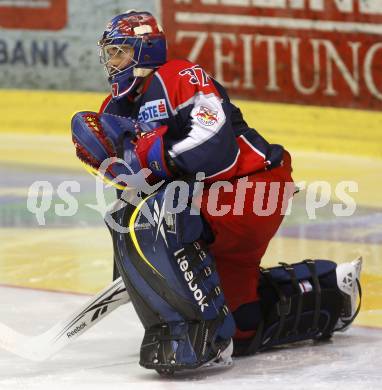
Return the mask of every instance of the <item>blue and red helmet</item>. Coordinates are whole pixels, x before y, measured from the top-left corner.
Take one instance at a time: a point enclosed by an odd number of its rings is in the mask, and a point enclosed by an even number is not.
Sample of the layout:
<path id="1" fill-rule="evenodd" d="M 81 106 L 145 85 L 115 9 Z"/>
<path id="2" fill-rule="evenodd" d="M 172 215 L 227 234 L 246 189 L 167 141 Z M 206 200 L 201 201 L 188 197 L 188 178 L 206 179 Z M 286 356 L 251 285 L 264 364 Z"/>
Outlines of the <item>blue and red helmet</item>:
<path id="1" fill-rule="evenodd" d="M 161 27 L 150 13 L 130 10 L 113 18 L 107 25 L 99 44 L 100 48 L 100 58 L 105 67 L 109 82 L 111 86 L 112 97 L 117 99 L 132 93 L 135 91 L 141 81 L 155 69 L 166 62 L 167 56 L 167 46 L 165 36 Z"/>

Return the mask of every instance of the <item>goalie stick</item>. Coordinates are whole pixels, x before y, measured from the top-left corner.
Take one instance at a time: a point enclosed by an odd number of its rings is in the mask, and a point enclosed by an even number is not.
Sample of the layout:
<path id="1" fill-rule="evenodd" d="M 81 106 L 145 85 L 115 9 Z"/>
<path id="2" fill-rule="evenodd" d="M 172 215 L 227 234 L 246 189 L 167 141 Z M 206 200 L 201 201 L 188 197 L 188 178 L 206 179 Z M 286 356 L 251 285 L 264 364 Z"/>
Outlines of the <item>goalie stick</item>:
<path id="1" fill-rule="evenodd" d="M 114 310 L 121 305 L 129 302 L 130 298 L 121 277 L 120 277 L 94 296 L 79 310 L 78 310 L 65 320 L 59 322 L 41 335 L 33 336 L 27 336 L 16 331 L 4 324 L 0 322 L 0 347 L 21 357 L 35 361 L 42 361 L 47 359 L 68 345 L 79 336 L 84 333 L 99 321 Z"/>

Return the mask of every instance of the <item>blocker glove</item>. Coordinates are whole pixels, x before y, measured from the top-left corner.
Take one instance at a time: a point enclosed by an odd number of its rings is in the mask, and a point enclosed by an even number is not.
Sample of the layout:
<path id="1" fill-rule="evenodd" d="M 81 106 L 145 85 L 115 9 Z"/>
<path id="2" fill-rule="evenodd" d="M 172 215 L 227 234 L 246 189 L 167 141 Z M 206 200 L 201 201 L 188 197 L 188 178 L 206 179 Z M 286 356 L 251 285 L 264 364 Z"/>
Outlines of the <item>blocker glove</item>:
<path id="1" fill-rule="evenodd" d="M 168 164 L 170 158 L 164 148 L 163 136 L 167 132 L 168 126 L 162 126 L 147 132 L 142 132 L 135 142 L 136 142 L 135 152 L 140 162 L 142 167 L 147 167 L 151 169 L 154 176 L 162 179 L 166 179 L 174 176 L 170 169 L 170 164 Z"/>

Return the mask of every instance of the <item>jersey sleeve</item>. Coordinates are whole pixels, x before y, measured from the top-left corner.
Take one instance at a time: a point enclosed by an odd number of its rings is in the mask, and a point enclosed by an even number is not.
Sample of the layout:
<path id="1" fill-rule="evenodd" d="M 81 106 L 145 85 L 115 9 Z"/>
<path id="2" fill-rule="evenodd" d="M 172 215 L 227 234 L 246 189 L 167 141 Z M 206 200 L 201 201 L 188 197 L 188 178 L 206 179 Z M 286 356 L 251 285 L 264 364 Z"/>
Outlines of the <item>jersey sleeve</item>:
<path id="1" fill-rule="evenodd" d="M 239 154 L 239 150 L 231 123 L 231 111 L 229 101 L 224 100 L 212 80 L 200 66 L 184 61 L 173 65 L 173 69 L 166 72 L 158 72 L 157 76 L 166 92 L 169 105 L 178 125 L 177 134 L 172 131 L 173 136 L 168 142 L 168 153 L 175 163 L 183 172 L 190 173 L 204 172 L 207 179 L 216 180 L 222 180 L 232 178 L 236 171 L 236 164 Z"/>

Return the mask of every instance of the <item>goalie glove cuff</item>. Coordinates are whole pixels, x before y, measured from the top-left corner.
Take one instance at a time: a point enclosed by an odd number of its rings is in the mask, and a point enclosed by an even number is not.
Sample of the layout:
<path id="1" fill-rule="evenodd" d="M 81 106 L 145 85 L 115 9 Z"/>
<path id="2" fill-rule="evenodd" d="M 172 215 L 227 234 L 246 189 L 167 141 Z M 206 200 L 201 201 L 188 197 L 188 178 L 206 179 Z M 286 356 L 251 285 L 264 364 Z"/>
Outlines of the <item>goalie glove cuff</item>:
<path id="1" fill-rule="evenodd" d="M 168 128 L 167 126 L 162 126 L 147 133 L 144 133 L 137 139 L 135 151 L 142 167 L 150 168 L 156 178 L 165 179 L 173 177 L 176 170 L 175 165 L 166 151 L 165 151 L 163 138 Z"/>

